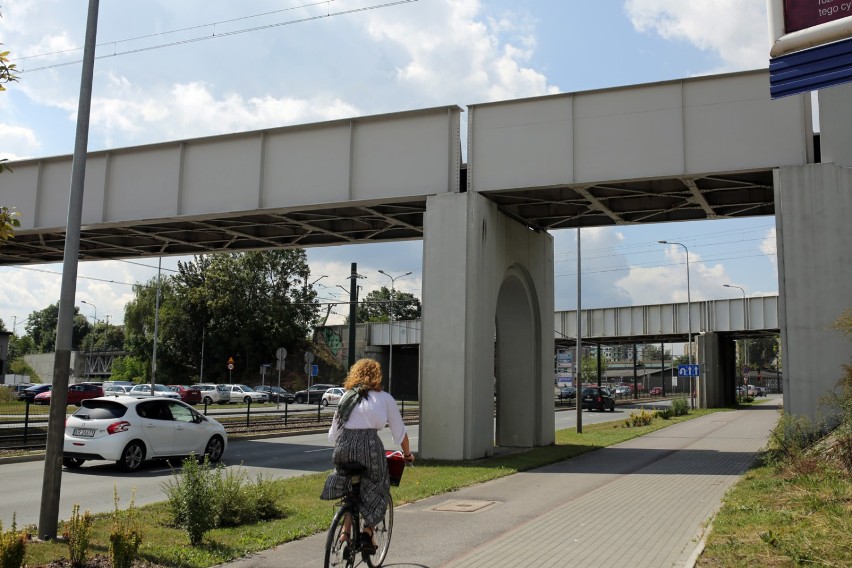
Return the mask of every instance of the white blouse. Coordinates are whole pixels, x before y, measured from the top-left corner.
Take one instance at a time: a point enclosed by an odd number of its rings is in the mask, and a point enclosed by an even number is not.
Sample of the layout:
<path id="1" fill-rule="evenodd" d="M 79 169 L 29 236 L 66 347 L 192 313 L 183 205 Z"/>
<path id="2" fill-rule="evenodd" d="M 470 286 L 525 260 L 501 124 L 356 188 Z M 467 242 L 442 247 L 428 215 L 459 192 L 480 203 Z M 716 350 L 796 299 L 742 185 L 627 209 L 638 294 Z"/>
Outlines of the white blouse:
<path id="1" fill-rule="evenodd" d="M 348 429 L 371 429 L 382 430 L 386 425 L 390 427 L 394 443 L 400 445 L 407 432 L 395 400 L 390 394 L 384 391 L 376 391 L 370 390 L 366 399 L 362 399 L 353 409 L 348 420 L 342 427 Z M 337 412 L 335 415 L 328 436 L 332 442 L 336 442 L 343 431 L 338 427 Z"/>

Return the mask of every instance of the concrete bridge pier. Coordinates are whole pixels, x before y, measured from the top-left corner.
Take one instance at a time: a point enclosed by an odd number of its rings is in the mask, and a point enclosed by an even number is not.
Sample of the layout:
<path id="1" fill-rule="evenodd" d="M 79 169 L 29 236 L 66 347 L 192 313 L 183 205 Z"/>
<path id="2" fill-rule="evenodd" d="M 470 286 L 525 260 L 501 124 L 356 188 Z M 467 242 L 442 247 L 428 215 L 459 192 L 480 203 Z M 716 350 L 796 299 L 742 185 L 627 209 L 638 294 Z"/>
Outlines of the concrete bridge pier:
<path id="1" fill-rule="evenodd" d="M 419 451 L 423 457 L 453 460 L 475 459 L 493 454 L 495 446 L 532 447 L 554 443 L 553 350 L 553 239 L 547 232 L 536 232 L 501 213 L 494 203 L 473 192 L 429 196 L 424 222 L 423 301 L 428 308 L 423 314 L 420 395 L 421 413 Z M 497 411 L 495 429 L 495 395 Z"/>
<path id="2" fill-rule="evenodd" d="M 738 373 L 736 366 L 735 344 L 734 340 L 718 333 L 704 333 L 698 336 L 698 360 L 701 370 L 696 406 L 700 408 L 717 408 L 729 406 L 736 403 L 735 395 Z"/>

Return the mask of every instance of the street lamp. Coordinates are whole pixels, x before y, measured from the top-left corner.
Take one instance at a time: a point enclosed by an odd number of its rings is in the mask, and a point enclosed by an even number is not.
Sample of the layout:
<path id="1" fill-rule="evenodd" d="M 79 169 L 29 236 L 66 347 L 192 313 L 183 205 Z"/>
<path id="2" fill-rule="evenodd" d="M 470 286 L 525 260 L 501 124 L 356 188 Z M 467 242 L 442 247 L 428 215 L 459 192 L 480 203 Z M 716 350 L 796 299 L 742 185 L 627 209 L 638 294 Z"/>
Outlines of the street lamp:
<path id="1" fill-rule="evenodd" d="M 392 325 L 388 327 L 390 331 L 389 336 L 389 358 L 388 381 L 388 391 L 392 396 L 392 366 L 393 344 L 393 336 L 394 328 Z M 382 270 L 378 270 L 379 273 L 387 277 L 391 280 L 391 310 L 394 308 L 395 284 L 395 280 L 413 273 L 409 271 L 394 277 Z M 394 322 L 393 312 L 391 311 L 391 322 Z"/>
<path id="2" fill-rule="evenodd" d="M 94 339 L 90 339 L 89 344 L 89 355 L 86 361 L 86 374 L 87 378 L 91 378 L 91 374 L 90 370 L 92 366 L 91 361 L 91 355 L 93 351 L 93 343 Z M 97 326 L 97 307 L 92 303 L 81 299 L 81 303 L 91 306 L 94 310 L 94 325 Z M 93 335 L 94 333 L 94 326 L 93 328 Z"/>
<path id="3" fill-rule="evenodd" d="M 744 325 L 747 331 L 749 329 L 748 320 L 748 312 L 746 304 L 746 295 L 745 290 L 741 287 L 736 285 L 728 284 L 723 284 L 723 287 L 732 288 L 736 288 L 740 290 L 742 294 L 743 298 L 744 321 Z M 747 339 L 743 338 L 743 348 L 744 354 L 743 359 L 745 367 L 748 367 L 748 352 Z"/>
<path id="4" fill-rule="evenodd" d="M 657 243 L 664 244 L 670 244 L 682 246 L 686 253 L 687 283 L 688 325 L 688 360 L 690 365 L 692 365 L 692 353 L 691 330 L 691 300 L 690 281 L 689 258 L 689 252 L 687 247 L 683 243 L 677 242 L 672 242 L 664 240 L 661 240 Z M 692 377 L 690 372 L 690 391 L 691 409 L 695 408 L 694 390 Z"/>

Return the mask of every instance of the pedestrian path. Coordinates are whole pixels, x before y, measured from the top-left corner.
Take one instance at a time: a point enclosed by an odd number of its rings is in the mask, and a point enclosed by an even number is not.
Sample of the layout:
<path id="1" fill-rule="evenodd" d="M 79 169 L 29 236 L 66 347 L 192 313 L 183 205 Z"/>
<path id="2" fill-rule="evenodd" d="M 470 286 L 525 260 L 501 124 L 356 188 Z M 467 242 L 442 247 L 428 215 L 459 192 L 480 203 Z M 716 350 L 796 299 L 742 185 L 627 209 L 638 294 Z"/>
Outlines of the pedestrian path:
<path id="1" fill-rule="evenodd" d="M 668 427 L 643 437 L 528 472 L 521 473 L 396 508 L 392 543 L 384 566 L 396 568 L 611 567 L 651 568 L 691 566 L 700 550 L 706 526 L 719 507 L 724 494 L 747 469 L 766 442 L 779 416 L 776 404 L 765 404 L 744 410 L 716 413 Z M 317 535 L 227 564 L 228 568 L 304 567 L 322 565 L 325 535 Z"/>

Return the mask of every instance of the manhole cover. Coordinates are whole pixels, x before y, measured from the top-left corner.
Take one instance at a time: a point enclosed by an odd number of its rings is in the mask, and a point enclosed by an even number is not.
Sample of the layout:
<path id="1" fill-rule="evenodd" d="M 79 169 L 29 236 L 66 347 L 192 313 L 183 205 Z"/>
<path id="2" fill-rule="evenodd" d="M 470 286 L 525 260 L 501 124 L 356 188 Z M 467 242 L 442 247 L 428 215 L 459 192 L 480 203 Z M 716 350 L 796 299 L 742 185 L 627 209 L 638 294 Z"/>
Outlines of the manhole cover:
<path id="1" fill-rule="evenodd" d="M 496 503 L 496 501 L 464 500 L 455 500 L 446 502 L 433 508 L 434 511 L 457 512 L 472 512 L 477 511 Z"/>

